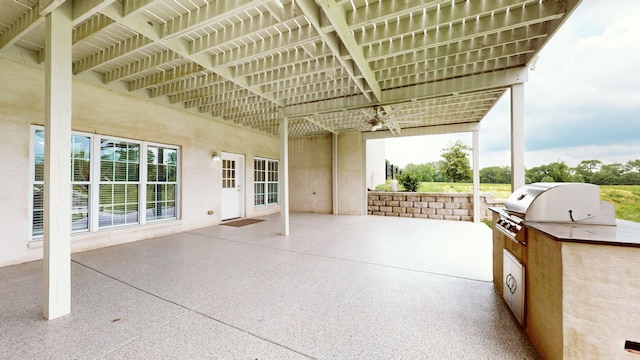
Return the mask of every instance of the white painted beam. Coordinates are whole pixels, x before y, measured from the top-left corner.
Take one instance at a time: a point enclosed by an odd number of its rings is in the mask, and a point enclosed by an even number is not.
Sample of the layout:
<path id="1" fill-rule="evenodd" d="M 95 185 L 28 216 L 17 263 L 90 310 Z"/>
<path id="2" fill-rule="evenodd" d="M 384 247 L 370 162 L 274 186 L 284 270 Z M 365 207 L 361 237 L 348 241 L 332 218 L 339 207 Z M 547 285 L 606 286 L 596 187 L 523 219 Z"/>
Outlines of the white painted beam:
<path id="1" fill-rule="evenodd" d="M 294 47 L 300 47 L 318 38 L 314 28 L 309 25 L 304 25 L 283 34 L 262 39 L 258 41 L 252 41 L 244 46 L 227 49 L 225 52 L 214 55 L 212 61 L 212 66 L 216 68 L 230 67 L 236 65 L 242 65 L 250 61 L 261 59 L 274 53 L 287 51 Z"/>
<path id="2" fill-rule="evenodd" d="M 187 78 L 180 81 L 162 85 L 152 88 L 150 92 L 150 97 L 153 98 L 161 96 L 180 94 L 180 93 L 191 90 L 218 84 L 224 84 L 224 78 L 214 73 L 209 73 L 205 75 L 192 78 Z"/>
<path id="3" fill-rule="evenodd" d="M 548 28 L 542 24 L 535 24 L 530 26 L 467 39 L 457 42 L 440 45 L 436 43 L 409 52 L 397 53 L 388 53 L 391 47 L 380 47 L 380 51 L 370 54 L 375 60 L 371 62 L 371 67 L 375 69 L 393 69 L 414 64 L 424 64 L 432 67 L 441 66 L 441 59 L 467 60 L 467 57 L 472 56 L 481 52 L 490 59 L 503 57 L 510 53 L 514 54 L 525 53 L 533 47 L 532 40 L 548 36 Z M 516 48 L 510 51 L 503 49 L 503 46 Z M 431 67 L 424 67 L 424 71 Z"/>
<path id="4" fill-rule="evenodd" d="M 316 119 L 312 116 L 308 116 L 310 117 L 305 117 L 304 119 L 321 128 L 334 134 L 336 134 L 337 133 L 335 129 L 324 124 L 320 121 Z"/>
<path id="5" fill-rule="evenodd" d="M 520 9 L 511 10 L 508 14 L 503 13 L 492 16 L 440 28 L 435 31 L 419 32 L 401 41 L 373 43 L 363 49 L 365 58 L 372 60 L 392 54 L 410 53 L 417 48 L 422 48 L 424 44 L 438 44 L 439 46 L 456 43 L 465 40 L 492 34 L 496 32 L 504 32 L 508 30 L 522 29 L 526 30 L 526 26 L 538 24 L 560 18 L 564 13 L 558 13 L 553 6 L 543 5 L 535 5 L 540 7 L 540 14 Z"/>
<path id="6" fill-rule="evenodd" d="M 288 236 L 290 232 L 290 228 L 289 224 L 290 220 L 289 207 L 289 176 L 288 133 L 288 120 L 285 116 L 280 119 L 280 171 L 279 175 L 280 195 L 280 209 L 281 235 Z"/>
<path id="7" fill-rule="evenodd" d="M 164 51 L 157 53 L 151 55 L 135 62 L 118 67 L 105 73 L 104 78 L 104 82 L 107 83 L 136 75 L 147 70 L 156 68 L 162 65 L 170 63 L 181 58 L 179 55 L 170 50 L 164 50 Z"/>
<path id="8" fill-rule="evenodd" d="M 357 86 L 360 90 L 362 95 L 366 98 L 367 102 L 375 101 L 372 97 L 371 93 L 372 89 L 368 87 L 365 81 L 355 72 L 355 65 L 352 60 L 343 54 L 339 37 L 334 33 L 327 33 L 323 27 L 319 9 L 314 0 L 297 0 L 296 2 L 303 12 L 307 17 L 315 30 L 329 47 L 336 58 L 342 65 Z"/>
<path id="9" fill-rule="evenodd" d="M 115 22 L 111 19 L 99 13 L 98 16 L 91 17 L 91 18 L 75 27 L 73 34 L 73 44 L 75 44 L 93 37 L 102 31 L 113 25 Z"/>
<path id="10" fill-rule="evenodd" d="M 295 2 L 285 5 L 280 14 L 284 14 L 284 16 L 275 17 L 271 11 L 258 17 L 254 17 L 251 21 L 244 21 L 208 34 L 206 36 L 198 37 L 191 42 L 191 52 L 194 54 L 206 51 L 212 48 L 222 48 L 226 49 L 235 47 L 238 41 L 242 41 L 242 39 L 250 37 L 254 40 L 257 36 L 264 36 L 267 28 L 270 28 L 279 25 L 279 23 L 299 17 L 296 11 Z M 261 4 L 267 6 L 270 2 L 266 4 Z"/>
<path id="11" fill-rule="evenodd" d="M 536 7 L 531 3 L 528 9 L 522 9 L 522 0 L 494 0 L 492 1 L 470 1 L 462 2 L 453 6 L 442 6 L 419 12 L 415 12 L 410 16 L 402 17 L 402 12 L 393 14 L 395 18 L 388 19 L 385 26 L 380 25 L 380 20 L 370 18 L 369 22 L 378 22 L 378 26 L 357 31 L 355 35 L 356 40 L 363 46 L 388 40 L 390 33 L 397 39 L 421 32 L 427 32 L 448 27 L 452 24 L 460 25 L 475 30 L 478 26 L 477 21 L 496 22 L 496 25 L 501 24 L 508 27 L 512 27 L 514 22 L 519 22 L 525 11 L 533 15 L 538 15 L 547 9 L 554 14 L 557 10 L 551 1 L 551 6 L 547 5 Z M 358 23 L 368 17 L 374 17 L 377 8 L 392 6 L 383 1 L 374 6 L 368 7 L 366 11 L 359 12 L 359 17 L 353 20 Z M 510 8 L 509 15 L 505 18 L 501 17 Z M 496 14 L 494 21 L 492 13 Z"/>
<path id="12" fill-rule="evenodd" d="M 462 91 L 469 92 L 505 88 L 515 84 L 527 81 L 528 71 L 526 67 L 522 67 L 489 73 L 480 74 L 467 77 L 445 80 L 432 83 L 409 86 L 399 89 L 383 90 L 383 103 L 388 105 L 418 100 L 447 96 Z M 295 118 L 324 113 L 333 112 L 337 109 L 345 110 L 366 108 L 371 105 L 364 96 L 358 95 L 347 98 L 334 99 L 320 102 L 290 106 L 284 108 L 284 113 L 287 117 Z"/>
<path id="13" fill-rule="evenodd" d="M 319 0 L 318 3 L 320 7 L 324 12 L 335 31 L 358 70 L 377 101 L 382 100 L 381 89 L 374 73 L 370 67 L 368 61 L 365 57 L 361 46 L 354 37 L 352 32 L 347 23 L 344 12 L 341 6 L 337 5 L 334 0 Z"/>
<path id="14" fill-rule="evenodd" d="M 74 74 L 78 74 L 87 71 L 91 70 L 107 62 L 115 60 L 153 43 L 152 41 L 140 35 L 136 35 L 119 43 L 115 44 L 85 58 L 81 59 L 73 64 L 73 70 Z"/>
<path id="15" fill-rule="evenodd" d="M 141 12 L 148 8 L 153 4 L 155 0 L 124 0 L 123 6 L 123 10 L 122 12 L 123 16 L 130 16 Z"/>
<path id="16" fill-rule="evenodd" d="M 30 9 L 13 23 L 9 25 L 9 28 L 0 33 L 0 50 L 6 49 L 16 43 L 23 36 L 39 25 L 44 21 L 36 7 Z"/>
<path id="17" fill-rule="evenodd" d="M 511 167 L 512 179 L 511 183 L 513 191 L 518 188 L 525 185 L 525 172 L 524 155 L 525 151 L 524 140 L 524 84 L 520 83 L 511 86 Z"/>
<path id="18" fill-rule="evenodd" d="M 70 313 L 71 309 L 70 239 L 71 227 L 71 180 L 70 176 L 72 83 L 72 13 L 71 0 L 53 9 L 46 17 L 45 121 L 44 229 L 43 262 L 43 316 L 47 319 L 53 319 Z"/>
<path id="19" fill-rule="evenodd" d="M 480 129 L 478 121 L 473 123 L 468 123 L 448 125 L 444 125 L 409 128 L 403 128 L 402 137 L 446 134 L 455 133 L 476 131 Z M 363 137 L 365 140 L 376 139 L 381 139 L 393 137 L 393 135 L 388 131 L 378 131 L 374 132 L 367 132 L 363 133 Z"/>
<path id="20" fill-rule="evenodd" d="M 189 63 L 184 65 L 173 68 L 169 70 L 154 74 L 134 80 L 129 83 L 129 90 L 133 91 L 146 88 L 166 82 L 197 74 L 205 70 L 199 64 L 193 63 Z"/>
<path id="21" fill-rule="evenodd" d="M 258 95 L 278 105 L 282 105 L 279 101 L 269 94 L 262 93 L 259 88 L 250 86 L 247 82 L 246 78 L 237 78 L 233 77 L 229 69 L 216 66 L 212 57 L 204 54 L 191 54 L 188 43 L 180 38 L 173 40 L 164 39 L 156 26 L 149 26 L 148 21 L 142 16 L 122 16 L 123 12 L 117 1 L 111 6 L 106 7 L 101 12 L 118 23 L 128 28 L 153 41 L 157 44 L 175 52 L 184 58 L 197 64 L 208 70 L 213 72 L 224 78 L 228 81 L 232 82 L 243 88 L 245 88 Z"/>
<path id="22" fill-rule="evenodd" d="M 76 25 L 80 24 L 92 17 L 99 11 L 115 2 L 117 0 L 73 0 L 73 24 Z"/>
<path id="23" fill-rule="evenodd" d="M 167 22 L 163 27 L 164 38 L 169 39 L 175 38 L 195 30 L 196 29 L 216 23 L 220 21 L 264 4 L 264 0 L 215 0 L 202 6 L 195 10 L 184 15 L 176 17 Z"/>
<path id="24" fill-rule="evenodd" d="M 65 0 L 40 0 L 38 3 L 38 10 L 41 16 L 45 16 L 51 13 L 65 2 Z M 69 0 L 70 3 L 73 0 Z"/>

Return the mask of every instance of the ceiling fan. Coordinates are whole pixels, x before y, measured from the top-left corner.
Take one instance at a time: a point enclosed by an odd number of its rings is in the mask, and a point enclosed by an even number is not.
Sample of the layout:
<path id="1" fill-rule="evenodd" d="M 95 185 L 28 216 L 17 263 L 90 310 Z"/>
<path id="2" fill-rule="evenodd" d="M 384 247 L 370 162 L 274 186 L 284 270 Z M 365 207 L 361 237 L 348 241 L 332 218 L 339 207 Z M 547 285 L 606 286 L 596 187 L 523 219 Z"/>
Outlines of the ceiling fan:
<path id="1" fill-rule="evenodd" d="M 392 110 L 389 106 L 374 105 L 372 108 L 373 112 L 372 116 L 370 112 L 363 109 L 364 114 L 369 117 L 368 124 L 371 125 L 371 132 L 383 129 L 385 127 L 391 131 L 395 135 L 399 134 L 400 130 L 398 126 L 392 121 L 392 116 L 403 107 L 399 106 Z"/>
<path id="2" fill-rule="evenodd" d="M 370 118 L 368 122 L 372 126 L 371 131 L 376 131 L 382 129 L 386 122 L 386 112 L 378 105 L 374 105 L 373 108 L 374 115 Z"/>

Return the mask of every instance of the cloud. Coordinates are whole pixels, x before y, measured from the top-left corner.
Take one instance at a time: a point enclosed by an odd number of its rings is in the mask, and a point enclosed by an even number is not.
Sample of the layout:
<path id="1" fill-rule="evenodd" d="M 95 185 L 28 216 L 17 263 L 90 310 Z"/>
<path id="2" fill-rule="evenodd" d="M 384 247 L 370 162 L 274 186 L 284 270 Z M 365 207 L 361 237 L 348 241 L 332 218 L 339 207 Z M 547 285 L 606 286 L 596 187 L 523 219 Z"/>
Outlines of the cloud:
<path id="1" fill-rule="evenodd" d="M 558 31 L 541 52 L 534 71 L 529 72 L 529 81 L 525 85 L 525 164 L 528 168 L 562 160 L 572 167 L 583 160 L 596 159 L 608 163 L 623 163 L 640 158 L 640 44 L 638 40 L 640 25 L 636 18 L 640 11 L 640 0 L 617 0 L 613 1 L 584 1 Z M 508 91 L 481 122 L 480 141 L 480 167 L 493 166 L 506 166 L 510 164 L 510 95 Z M 413 152 L 416 147 L 437 159 L 422 161 L 414 157 L 411 162 L 416 163 L 439 160 L 440 150 L 448 144 L 431 136 L 419 145 L 410 146 L 405 137 L 405 153 Z M 471 146 L 471 135 L 461 139 Z M 460 135 L 450 135 L 448 140 L 460 138 Z"/>

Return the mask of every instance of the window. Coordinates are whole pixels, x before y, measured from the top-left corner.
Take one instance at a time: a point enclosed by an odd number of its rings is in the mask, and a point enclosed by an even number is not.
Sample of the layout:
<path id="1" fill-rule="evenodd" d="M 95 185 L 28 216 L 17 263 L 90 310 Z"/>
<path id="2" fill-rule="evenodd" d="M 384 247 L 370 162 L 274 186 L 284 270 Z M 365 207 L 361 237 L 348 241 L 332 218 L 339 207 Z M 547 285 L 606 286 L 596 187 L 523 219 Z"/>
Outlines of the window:
<path id="1" fill-rule="evenodd" d="M 72 135 L 71 148 L 71 194 L 72 208 L 71 212 L 72 220 L 72 231 L 85 231 L 89 230 L 89 209 L 91 189 L 91 169 L 90 165 L 91 139 L 89 136 L 77 135 Z"/>
<path id="2" fill-rule="evenodd" d="M 99 228 L 136 223 L 139 223 L 139 202 L 140 180 L 139 174 L 140 164 L 140 144 L 108 139 L 100 139 L 100 169 L 98 218 Z"/>
<path id="3" fill-rule="evenodd" d="M 176 200 L 177 178 L 177 149 L 158 146 L 148 146 L 147 151 L 147 174 L 146 207 L 146 216 L 149 221 L 154 220 L 167 219 L 176 217 Z"/>
<path id="4" fill-rule="evenodd" d="M 36 129 L 34 132 L 33 145 L 33 167 L 32 190 L 32 236 L 43 236 L 44 218 L 44 137 L 44 131 L 40 129 Z"/>
<path id="5" fill-rule="evenodd" d="M 177 218 L 178 160 L 178 148 L 170 146 L 130 140 L 109 138 L 96 135 L 73 132 L 71 140 L 71 212 L 73 232 L 90 231 L 106 228 Z M 34 126 L 32 157 L 32 217 L 31 221 L 32 237 L 36 238 L 43 235 L 44 140 L 44 128 Z M 146 157 L 140 155 L 146 153 Z"/>
<path id="6" fill-rule="evenodd" d="M 279 185 L 278 168 L 279 164 L 277 160 L 272 160 L 256 158 L 254 161 L 254 206 L 261 206 L 278 204 L 279 200 L 279 193 L 278 189 Z"/>

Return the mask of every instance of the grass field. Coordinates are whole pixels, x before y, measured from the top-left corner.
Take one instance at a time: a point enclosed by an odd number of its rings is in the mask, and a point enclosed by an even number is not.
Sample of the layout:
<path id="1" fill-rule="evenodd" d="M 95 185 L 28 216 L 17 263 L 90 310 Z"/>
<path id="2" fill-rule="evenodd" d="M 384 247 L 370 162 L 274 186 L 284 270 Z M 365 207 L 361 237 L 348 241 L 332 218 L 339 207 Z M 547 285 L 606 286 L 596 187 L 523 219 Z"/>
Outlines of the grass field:
<path id="1" fill-rule="evenodd" d="M 616 218 L 637 222 L 640 222 L 640 185 L 606 185 L 600 187 L 601 198 L 614 204 L 616 208 Z M 468 183 L 446 183 L 424 182 L 419 188 L 419 192 L 458 193 L 471 193 L 473 190 L 473 185 Z M 511 194 L 510 184 L 480 184 L 480 193 L 492 193 L 496 199 L 505 199 Z M 376 190 L 390 191 L 390 185 L 388 183 L 383 185 L 378 186 Z"/>

